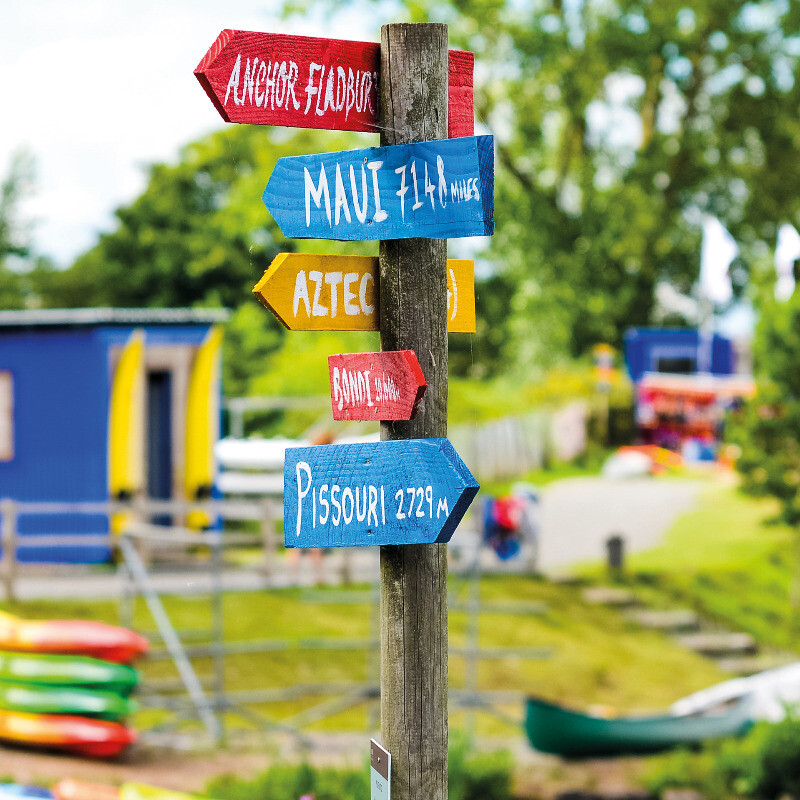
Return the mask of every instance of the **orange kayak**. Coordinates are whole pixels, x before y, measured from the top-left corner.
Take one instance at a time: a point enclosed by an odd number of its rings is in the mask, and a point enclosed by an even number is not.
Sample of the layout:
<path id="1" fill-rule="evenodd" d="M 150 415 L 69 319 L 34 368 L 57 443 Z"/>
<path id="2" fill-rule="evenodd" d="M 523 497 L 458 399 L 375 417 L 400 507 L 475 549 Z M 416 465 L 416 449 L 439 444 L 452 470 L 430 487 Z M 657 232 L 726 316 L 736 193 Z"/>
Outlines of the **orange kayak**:
<path id="1" fill-rule="evenodd" d="M 94 621 L 74 620 L 25 620 L 0 610 L 0 650 L 36 653 L 82 655 L 119 663 L 127 664 L 148 651 L 148 642 L 144 637 L 124 628 Z"/>
<path id="2" fill-rule="evenodd" d="M 136 735 L 134 731 L 125 727 L 119 723 L 76 716 L 35 714 L 10 711 L 0 711 L 0 739 L 17 743 L 70 751 L 79 754 L 97 758 L 114 757 L 135 741 Z"/>

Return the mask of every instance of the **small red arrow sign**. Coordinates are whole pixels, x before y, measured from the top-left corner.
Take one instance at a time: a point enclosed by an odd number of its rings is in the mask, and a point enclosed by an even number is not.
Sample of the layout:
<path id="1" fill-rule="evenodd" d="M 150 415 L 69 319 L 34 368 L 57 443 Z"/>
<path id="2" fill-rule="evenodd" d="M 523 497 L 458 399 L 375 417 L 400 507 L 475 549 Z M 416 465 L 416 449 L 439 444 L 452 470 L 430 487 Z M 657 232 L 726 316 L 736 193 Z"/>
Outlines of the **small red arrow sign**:
<path id="1" fill-rule="evenodd" d="M 413 350 L 330 355 L 328 359 L 333 419 L 366 421 L 381 420 L 408 420 L 413 418 L 427 386 L 424 375 Z"/>
<path id="2" fill-rule="evenodd" d="M 225 29 L 193 72 L 222 117 L 229 122 L 280 125 L 293 127 L 376 132 L 378 128 L 380 45 L 373 43 Z M 473 85 L 474 53 L 452 49 L 449 53 L 449 78 L 448 97 L 450 138 L 473 136 L 474 114 Z"/>

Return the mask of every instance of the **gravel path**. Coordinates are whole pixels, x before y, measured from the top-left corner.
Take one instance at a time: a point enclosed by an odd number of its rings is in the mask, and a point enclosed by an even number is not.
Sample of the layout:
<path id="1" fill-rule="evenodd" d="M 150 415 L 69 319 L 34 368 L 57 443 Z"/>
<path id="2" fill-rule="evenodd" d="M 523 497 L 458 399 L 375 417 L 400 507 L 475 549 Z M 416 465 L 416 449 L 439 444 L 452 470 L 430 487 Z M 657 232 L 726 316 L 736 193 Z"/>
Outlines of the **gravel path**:
<path id="1" fill-rule="evenodd" d="M 543 491 L 539 565 L 544 572 L 557 571 L 577 562 L 605 558 L 605 542 L 613 533 L 624 537 L 626 553 L 645 550 L 657 544 L 677 517 L 692 508 L 704 484 L 698 481 L 643 478 L 623 480 L 612 480 L 599 477 L 583 477 L 558 481 Z"/>

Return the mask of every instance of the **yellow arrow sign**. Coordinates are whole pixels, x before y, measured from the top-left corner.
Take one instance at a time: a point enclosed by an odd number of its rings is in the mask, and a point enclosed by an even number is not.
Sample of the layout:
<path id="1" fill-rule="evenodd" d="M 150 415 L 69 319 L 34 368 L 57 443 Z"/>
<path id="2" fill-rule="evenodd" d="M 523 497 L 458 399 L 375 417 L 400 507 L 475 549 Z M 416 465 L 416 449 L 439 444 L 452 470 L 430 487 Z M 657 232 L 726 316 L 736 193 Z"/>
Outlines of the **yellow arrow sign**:
<path id="1" fill-rule="evenodd" d="M 304 330 L 379 331 L 378 298 L 379 283 L 378 258 L 363 256 L 335 256 L 281 253 L 276 257 L 252 291 L 288 330 Z M 475 332 L 474 262 L 470 260 L 447 259 L 448 332 Z"/>

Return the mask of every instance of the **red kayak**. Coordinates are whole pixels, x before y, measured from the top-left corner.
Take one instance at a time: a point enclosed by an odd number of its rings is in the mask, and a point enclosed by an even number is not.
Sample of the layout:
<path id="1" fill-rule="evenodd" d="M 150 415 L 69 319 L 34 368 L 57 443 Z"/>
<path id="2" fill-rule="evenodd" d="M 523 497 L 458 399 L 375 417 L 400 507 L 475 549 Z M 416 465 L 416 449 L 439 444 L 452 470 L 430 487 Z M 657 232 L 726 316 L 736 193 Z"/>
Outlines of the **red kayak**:
<path id="1" fill-rule="evenodd" d="M 0 610 L 0 650 L 34 653 L 83 655 L 114 662 L 128 664 L 148 651 L 148 642 L 144 637 L 124 628 L 94 621 L 72 620 L 24 620 Z"/>
<path id="2" fill-rule="evenodd" d="M 8 711 L 0 711 L 0 739 L 16 743 L 34 745 L 45 748 L 65 750 L 87 756 L 101 758 L 115 757 L 136 740 L 136 735 L 134 731 L 114 722 L 73 716 L 36 714 Z"/>

